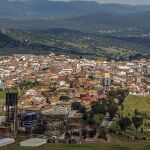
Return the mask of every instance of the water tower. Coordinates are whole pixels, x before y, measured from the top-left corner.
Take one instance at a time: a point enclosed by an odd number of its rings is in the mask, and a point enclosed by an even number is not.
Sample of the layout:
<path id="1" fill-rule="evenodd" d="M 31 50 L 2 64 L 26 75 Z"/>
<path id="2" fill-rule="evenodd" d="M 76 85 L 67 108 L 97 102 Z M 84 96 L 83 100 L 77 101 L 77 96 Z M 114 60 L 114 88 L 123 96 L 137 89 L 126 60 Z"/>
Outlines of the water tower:
<path id="1" fill-rule="evenodd" d="M 12 132 L 15 133 L 16 133 L 17 129 L 17 113 L 18 99 L 18 93 L 6 93 L 6 110 L 7 122 L 10 127 Z"/>

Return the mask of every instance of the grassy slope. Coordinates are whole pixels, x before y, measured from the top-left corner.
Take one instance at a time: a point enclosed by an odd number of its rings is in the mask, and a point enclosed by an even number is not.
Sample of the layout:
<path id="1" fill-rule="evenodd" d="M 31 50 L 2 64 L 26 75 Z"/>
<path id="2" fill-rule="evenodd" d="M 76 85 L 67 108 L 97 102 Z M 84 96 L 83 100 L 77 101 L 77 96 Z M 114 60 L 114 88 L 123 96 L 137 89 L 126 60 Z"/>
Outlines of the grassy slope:
<path id="1" fill-rule="evenodd" d="M 127 116 L 128 113 L 133 114 L 135 109 L 136 109 L 141 112 L 145 113 L 146 112 L 149 116 L 150 114 L 150 96 L 129 96 L 126 100 L 124 105 L 125 109 L 124 108 L 124 112 Z"/>

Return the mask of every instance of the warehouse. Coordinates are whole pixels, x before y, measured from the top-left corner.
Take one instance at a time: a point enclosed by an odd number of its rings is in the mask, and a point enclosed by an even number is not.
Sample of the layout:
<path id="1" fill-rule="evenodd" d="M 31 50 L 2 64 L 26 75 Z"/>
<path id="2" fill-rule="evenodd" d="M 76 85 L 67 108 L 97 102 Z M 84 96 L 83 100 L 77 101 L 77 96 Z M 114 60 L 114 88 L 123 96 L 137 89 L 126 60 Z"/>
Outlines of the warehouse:
<path id="1" fill-rule="evenodd" d="M 20 146 L 27 147 L 37 147 L 47 143 L 47 139 L 37 138 L 33 138 L 20 142 Z"/>
<path id="2" fill-rule="evenodd" d="M 1 139 L 0 140 L 0 147 L 6 146 L 15 142 L 15 139 L 11 138 L 3 138 Z"/>

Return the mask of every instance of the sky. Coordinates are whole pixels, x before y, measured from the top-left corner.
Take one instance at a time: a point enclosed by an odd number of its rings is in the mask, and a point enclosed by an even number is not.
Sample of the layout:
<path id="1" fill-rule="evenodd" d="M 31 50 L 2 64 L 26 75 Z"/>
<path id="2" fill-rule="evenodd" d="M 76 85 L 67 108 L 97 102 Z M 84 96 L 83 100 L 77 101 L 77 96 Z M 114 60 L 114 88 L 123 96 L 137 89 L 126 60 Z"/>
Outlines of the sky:
<path id="1" fill-rule="evenodd" d="M 150 4 L 150 0 L 97 0 L 97 1 L 105 3 L 117 3 L 130 4 L 134 5 L 145 4 Z"/>
<path id="2" fill-rule="evenodd" d="M 90 0 L 88 1 L 96 1 L 100 3 L 118 3 L 123 4 L 138 5 L 150 5 L 150 0 Z M 72 1 L 70 0 L 48 0 L 51 1 Z M 15 1 L 13 0 L 8 0 L 11 1 Z M 24 0 L 19 0 L 22 1 L 26 1 Z M 80 0 L 83 1 L 84 1 L 84 0 Z M 88 0 L 86 0 L 87 2 Z"/>
<path id="3" fill-rule="evenodd" d="M 116 3 L 127 4 L 136 5 L 140 5 L 145 4 L 143 5 L 149 4 L 150 6 L 150 0 L 94 0 L 92 1 L 96 1 L 100 3 Z M 61 0 L 63 1 L 70 1 L 68 0 Z M 56 0 L 59 1 L 60 1 L 60 0 Z M 91 1 L 93 0 L 89 0 Z"/>

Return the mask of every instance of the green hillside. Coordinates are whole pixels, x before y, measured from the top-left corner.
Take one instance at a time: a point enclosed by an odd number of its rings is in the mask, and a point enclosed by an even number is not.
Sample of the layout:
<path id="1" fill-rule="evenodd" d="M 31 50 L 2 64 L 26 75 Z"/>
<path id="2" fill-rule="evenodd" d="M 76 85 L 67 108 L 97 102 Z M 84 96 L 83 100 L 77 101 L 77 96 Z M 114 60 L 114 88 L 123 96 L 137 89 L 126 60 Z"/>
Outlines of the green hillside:
<path id="1" fill-rule="evenodd" d="M 94 1 L 88 1 L 84 0 L 78 1 L 80 0 L 68 1 L 60 1 L 40 0 L 20 0 L 22 1 L 16 0 L 1 0 L 0 11 L 0 17 L 5 18 L 3 17 L 14 19 L 31 19 L 46 18 L 44 17 L 57 19 L 60 18 L 60 19 L 65 18 L 70 18 L 72 17 L 86 15 L 98 12 L 106 12 L 112 14 L 118 14 L 122 15 L 129 14 L 133 14 L 150 10 L 150 6 L 143 6 L 145 5 L 139 6 L 135 6 L 119 4 L 101 4 Z"/>
<path id="2" fill-rule="evenodd" d="M 145 113 L 149 115 L 150 115 L 150 97 L 148 96 L 129 96 L 126 100 L 124 104 L 124 112 L 127 116 L 128 113 L 133 114 L 135 109 L 136 109 L 140 112 Z"/>
<path id="3" fill-rule="evenodd" d="M 146 45 L 141 43 L 137 43 L 126 41 L 126 39 L 117 38 L 109 36 L 96 35 L 92 34 L 88 34 L 72 30 L 60 29 L 52 29 L 54 30 L 49 30 L 31 33 L 27 32 L 23 32 L 18 30 L 6 30 L 6 31 L 5 35 L 1 34 L 1 39 L 7 38 L 7 45 L 5 40 L 0 41 L 1 44 L 0 49 L 0 54 L 25 53 L 44 54 L 48 54 L 51 50 L 51 52 L 55 52 L 57 54 L 65 54 L 71 56 L 80 58 L 78 57 L 82 56 L 87 58 L 102 59 L 115 59 L 117 58 L 126 59 L 137 54 L 146 54 L 150 52 L 150 48 Z"/>

